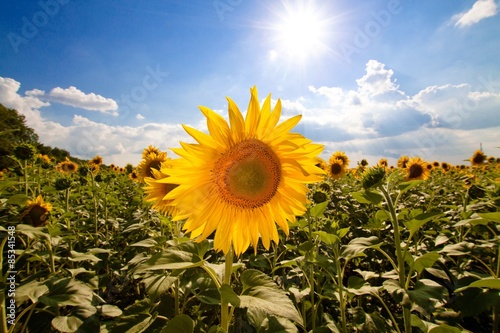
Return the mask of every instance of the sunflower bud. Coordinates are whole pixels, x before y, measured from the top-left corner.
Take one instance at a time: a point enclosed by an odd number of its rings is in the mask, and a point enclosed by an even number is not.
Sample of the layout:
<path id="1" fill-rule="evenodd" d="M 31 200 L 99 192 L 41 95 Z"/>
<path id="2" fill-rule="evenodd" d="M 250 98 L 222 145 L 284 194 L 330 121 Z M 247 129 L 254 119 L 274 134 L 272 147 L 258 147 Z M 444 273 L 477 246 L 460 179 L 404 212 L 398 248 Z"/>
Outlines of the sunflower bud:
<path id="1" fill-rule="evenodd" d="M 55 189 L 59 191 L 65 190 L 71 187 L 71 182 L 69 179 L 65 178 L 57 178 L 54 184 Z"/>
<path id="2" fill-rule="evenodd" d="M 313 202 L 317 204 L 324 202 L 328 200 L 328 196 L 327 195 L 324 191 L 318 190 L 313 193 L 312 198 Z"/>
<path id="3" fill-rule="evenodd" d="M 362 180 L 362 185 L 364 189 L 369 189 L 375 187 L 379 185 L 383 182 L 386 172 L 385 173 L 385 168 L 381 167 L 371 167 L 365 174 Z"/>
<path id="4" fill-rule="evenodd" d="M 25 161 L 30 160 L 34 158 L 36 154 L 36 149 L 33 145 L 26 143 L 22 143 L 17 146 L 14 149 L 13 153 L 16 158 L 22 161 Z"/>

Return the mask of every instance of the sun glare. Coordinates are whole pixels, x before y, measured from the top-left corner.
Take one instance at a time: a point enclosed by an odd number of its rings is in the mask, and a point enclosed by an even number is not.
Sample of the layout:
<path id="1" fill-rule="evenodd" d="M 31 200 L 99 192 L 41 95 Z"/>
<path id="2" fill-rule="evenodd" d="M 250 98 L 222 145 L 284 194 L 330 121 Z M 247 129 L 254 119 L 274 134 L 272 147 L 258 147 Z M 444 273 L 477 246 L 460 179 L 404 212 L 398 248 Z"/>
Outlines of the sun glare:
<path id="1" fill-rule="evenodd" d="M 327 49 L 327 44 L 328 21 L 323 18 L 318 8 L 314 7 L 312 2 L 307 2 L 294 7 L 284 3 L 285 9 L 282 15 L 280 15 L 281 20 L 277 22 L 275 27 L 277 46 L 279 55 L 294 59 L 303 61 L 312 56 L 317 56 Z"/>

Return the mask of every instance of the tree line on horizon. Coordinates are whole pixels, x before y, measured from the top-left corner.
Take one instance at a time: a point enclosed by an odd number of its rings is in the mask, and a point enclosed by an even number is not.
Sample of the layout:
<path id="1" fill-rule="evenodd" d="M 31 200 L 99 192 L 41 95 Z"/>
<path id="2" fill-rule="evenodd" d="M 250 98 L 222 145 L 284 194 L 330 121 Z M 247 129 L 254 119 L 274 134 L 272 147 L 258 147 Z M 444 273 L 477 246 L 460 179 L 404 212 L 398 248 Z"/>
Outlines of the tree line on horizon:
<path id="1" fill-rule="evenodd" d="M 26 117 L 18 112 L 16 109 L 6 107 L 0 103 L 0 170 L 9 169 L 15 169 L 17 165 L 16 161 L 10 157 L 13 153 L 14 149 L 21 144 L 30 144 L 34 146 L 39 154 L 46 155 L 57 163 L 63 161 L 68 158 L 76 162 L 80 162 L 84 161 L 74 157 L 66 150 L 56 147 L 47 146 L 39 142 L 39 137 L 35 130 L 26 125 Z"/>

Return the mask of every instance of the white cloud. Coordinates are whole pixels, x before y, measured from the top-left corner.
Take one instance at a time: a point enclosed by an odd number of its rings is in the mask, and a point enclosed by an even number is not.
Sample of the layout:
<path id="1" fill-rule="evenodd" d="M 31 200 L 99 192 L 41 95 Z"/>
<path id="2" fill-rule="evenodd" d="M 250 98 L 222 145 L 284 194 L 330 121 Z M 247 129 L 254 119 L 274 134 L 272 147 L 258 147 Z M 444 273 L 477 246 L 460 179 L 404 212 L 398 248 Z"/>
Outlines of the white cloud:
<path id="1" fill-rule="evenodd" d="M 472 8 L 465 12 L 455 15 L 452 19 L 452 21 L 455 21 L 455 25 L 462 28 L 470 26 L 477 23 L 485 18 L 491 17 L 497 14 L 498 8 L 494 0 L 478 0 L 473 4 Z"/>
<path id="2" fill-rule="evenodd" d="M 358 87 L 351 90 L 333 86 L 310 87 L 304 96 L 296 99 L 282 99 L 283 119 L 299 113 L 303 118 L 294 130 L 317 142 L 325 143 L 325 159 L 336 150 L 344 150 L 354 162 L 366 157 L 373 164 L 383 157 L 395 162 L 400 155 L 418 155 L 427 160 L 438 160 L 458 164 L 470 156 L 482 144 L 487 154 L 495 155 L 500 129 L 500 93 L 485 86 L 482 91 L 473 88 L 468 84 L 449 84 L 428 86 L 414 95 L 408 95 L 395 83 L 397 74 L 380 62 L 372 60 L 367 63 L 365 74 L 357 81 Z M 132 126 L 122 126 L 97 122 L 80 115 L 74 115 L 72 123 L 67 127 L 42 117 L 44 108 L 50 107 L 49 103 L 39 98 L 47 94 L 41 90 L 33 89 L 21 95 L 19 91 L 21 85 L 16 80 L 0 78 L 0 103 L 17 110 L 26 116 L 27 125 L 34 129 L 43 144 L 68 150 L 73 156 L 88 159 L 98 154 L 104 158 L 104 163 L 124 166 L 127 162 L 136 165 L 140 161 L 142 150 L 150 144 L 165 150 L 172 147 L 179 147 L 179 141 L 194 142 L 179 124 L 142 123 Z M 191 125 L 206 132 L 206 120 L 204 119 Z M 227 119 L 227 111 L 219 109 L 215 110 Z M 136 118 L 141 119 L 141 115 L 137 113 Z M 271 101 L 273 108 L 276 100 Z"/>
<path id="3" fill-rule="evenodd" d="M 86 94 L 74 86 L 65 89 L 58 87 L 52 89 L 48 95 L 51 101 L 79 108 L 107 113 L 117 116 L 119 114 L 115 111 L 118 109 L 118 105 L 113 99 L 104 97 L 93 93 Z"/>
<path id="4" fill-rule="evenodd" d="M 171 147 L 179 147 L 179 141 L 190 141 L 190 138 L 179 124 L 145 124 L 135 127 L 109 125 L 92 121 L 80 115 L 74 115 L 72 125 L 67 126 L 45 119 L 42 115 L 41 107 L 50 107 L 50 103 L 40 100 L 38 96 L 46 96 L 44 92 L 36 89 L 26 92 L 24 96 L 18 94 L 21 84 L 13 79 L 0 77 L 0 103 L 9 108 L 13 108 L 26 117 L 26 125 L 34 129 L 39 136 L 40 142 L 46 145 L 67 150 L 73 156 L 84 159 L 89 159 L 98 154 L 104 158 L 104 163 L 108 165 L 112 163 L 123 166 L 127 163 L 138 164 L 141 157 L 142 150 L 149 145 L 153 145 L 165 151 Z"/>
<path id="5" fill-rule="evenodd" d="M 385 69 L 385 65 L 375 60 L 369 60 L 366 66 L 366 74 L 361 78 L 356 81 L 359 87 L 360 93 L 365 93 L 371 96 L 381 95 L 391 91 L 395 91 L 399 88 L 392 79 L 394 73 L 392 69 Z"/>
<path id="6" fill-rule="evenodd" d="M 136 119 L 140 120 L 144 120 L 146 118 L 140 114 L 137 114 L 136 117 Z"/>

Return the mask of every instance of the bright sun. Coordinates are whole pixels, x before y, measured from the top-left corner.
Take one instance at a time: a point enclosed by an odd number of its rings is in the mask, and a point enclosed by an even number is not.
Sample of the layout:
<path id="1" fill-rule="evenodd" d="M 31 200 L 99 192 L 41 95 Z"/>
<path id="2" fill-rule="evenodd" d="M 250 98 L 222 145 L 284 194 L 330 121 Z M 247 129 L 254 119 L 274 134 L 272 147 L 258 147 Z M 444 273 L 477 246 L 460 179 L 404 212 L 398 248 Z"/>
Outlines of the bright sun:
<path id="1" fill-rule="evenodd" d="M 281 21 L 275 25 L 274 30 L 276 31 L 277 51 L 279 55 L 294 59 L 303 61 L 312 56 L 321 54 L 327 47 L 326 42 L 328 22 L 322 18 L 317 8 L 314 8 L 311 3 L 303 3 L 296 7 L 291 7 L 285 3 L 285 11 L 281 16 Z"/>

